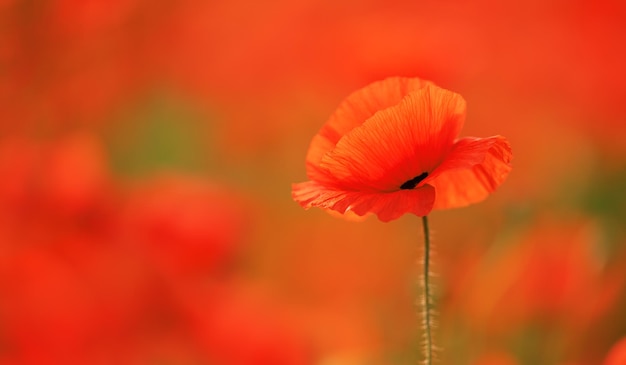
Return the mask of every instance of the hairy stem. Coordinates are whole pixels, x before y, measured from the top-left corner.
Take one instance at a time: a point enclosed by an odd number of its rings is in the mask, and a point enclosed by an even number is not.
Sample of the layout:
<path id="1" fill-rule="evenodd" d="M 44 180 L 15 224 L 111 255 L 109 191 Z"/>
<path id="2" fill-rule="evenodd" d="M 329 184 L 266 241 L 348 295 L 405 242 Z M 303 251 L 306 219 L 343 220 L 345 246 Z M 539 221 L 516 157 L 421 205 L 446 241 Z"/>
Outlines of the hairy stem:
<path id="1" fill-rule="evenodd" d="M 424 237 L 423 277 L 422 286 L 423 284 L 422 303 L 422 314 L 424 337 L 424 345 L 423 350 L 424 364 L 428 365 L 432 365 L 433 361 L 433 353 L 432 330 L 433 325 L 432 320 L 431 286 L 430 261 L 430 236 L 427 216 L 423 216 L 422 221 Z"/>

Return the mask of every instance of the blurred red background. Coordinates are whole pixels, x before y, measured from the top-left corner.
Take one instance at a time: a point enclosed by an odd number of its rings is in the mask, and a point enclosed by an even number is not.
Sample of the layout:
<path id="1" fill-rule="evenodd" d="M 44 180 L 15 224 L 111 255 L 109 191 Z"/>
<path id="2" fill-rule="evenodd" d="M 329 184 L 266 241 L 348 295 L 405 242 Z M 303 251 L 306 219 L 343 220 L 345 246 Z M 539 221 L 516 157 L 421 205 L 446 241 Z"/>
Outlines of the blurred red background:
<path id="1" fill-rule="evenodd" d="M 412 364 L 418 361 L 420 331 L 414 301 L 421 243 L 419 220 L 411 215 L 385 225 L 373 218 L 350 223 L 318 210 L 304 211 L 290 199 L 290 183 L 305 180 L 304 159 L 310 139 L 346 95 L 372 81 L 396 75 L 421 77 L 463 95 L 469 107 L 464 135 L 505 135 L 514 147 L 514 168 L 507 182 L 483 204 L 432 214 L 438 283 L 439 326 L 437 336 L 443 364 L 476 365 L 620 365 L 626 357 L 626 245 L 626 70 L 626 5 L 618 1 L 431 2 L 409 1 L 254 1 L 3 0 L 0 9 L 0 364 L 114 364 L 323 365 Z"/>

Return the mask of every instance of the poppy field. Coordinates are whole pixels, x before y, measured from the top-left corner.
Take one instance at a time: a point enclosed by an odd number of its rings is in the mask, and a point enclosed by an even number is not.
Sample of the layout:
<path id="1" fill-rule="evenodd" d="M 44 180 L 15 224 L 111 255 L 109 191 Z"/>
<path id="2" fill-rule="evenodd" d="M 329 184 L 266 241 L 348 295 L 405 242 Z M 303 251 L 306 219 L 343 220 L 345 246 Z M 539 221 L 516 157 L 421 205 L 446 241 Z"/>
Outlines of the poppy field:
<path id="1" fill-rule="evenodd" d="M 626 39 L 626 5 L 618 1 L 472 1 L 290 1 L 0 0 L 0 365 L 128 364 L 133 365 L 626 365 Z"/>

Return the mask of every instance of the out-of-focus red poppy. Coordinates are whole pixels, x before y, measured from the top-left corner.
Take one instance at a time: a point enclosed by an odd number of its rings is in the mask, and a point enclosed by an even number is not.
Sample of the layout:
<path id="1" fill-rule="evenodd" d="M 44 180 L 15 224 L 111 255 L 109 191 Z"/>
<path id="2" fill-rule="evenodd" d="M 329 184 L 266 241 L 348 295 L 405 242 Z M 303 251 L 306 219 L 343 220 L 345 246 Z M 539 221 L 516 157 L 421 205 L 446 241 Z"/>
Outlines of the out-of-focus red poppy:
<path id="1" fill-rule="evenodd" d="M 230 190 L 198 178 L 162 177 L 138 185 L 137 189 L 124 190 L 124 185 L 114 179 L 102 141 L 91 131 L 56 133 L 53 139 L 18 136 L 0 138 L 0 172 L 7 176 L 0 183 L 0 296 L 5 299 L 0 304 L 0 341 L 3 347 L 0 362 L 26 364 L 141 364 L 155 362 L 196 363 L 205 361 L 224 345 L 236 350 L 240 344 L 249 344 L 251 352 L 266 350 L 264 332 L 253 325 L 245 330 L 253 332 L 245 343 L 231 337 L 223 341 L 219 335 L 206 339 L 188 323 L 186 309 L 179 305 L 177 294 L 181 292 L 206 298 L 203 315 L 221 319 L 220 313 L 237 304 L 238 296 L 219 308 L 222 299 L 203 284 L 218 274 L 215 269 L 232 258 L 245 230 L 246 217 L 243 200 Z M 270 341 L 269 356 L 281 356 L 283 348 L 277 346 L 288 334 Z M 265 322 L 263 313 L 247 317 L 263 323 L 259 326 L 274 328 L 274 322 Z"/>
<path id="2" fill-rule="evenodd" d="M 291 320 L 288 311 L 279 311 L 282 305 L 265 297 L 260 292 L 230 281 L 228 286 L 217 286 L 200 294 L 189 291 L 181 296 L 189 326 L 189 330 L 205 357 L 211 363 L 227 365 L 246 365 L 250 364 L 269 365 L 301 365 L 312 364 L 314 355 L 311 349 L 307 346 L 303 335 Z"/>
<path id="3" fill-rule="evenodd" d="M 488 333 L 513 332 L 533 323 L 549 324 L 563 329 L 569 328 L 572 335 L 584 333 L 587 328 L 611 309 L 625 283 L 624 268 L 603 264 L 593 251 L 597 242 L 593 223 L 577 221 L 572 223 L 543 223 L 519 237 L 519 241 L 502 248 L 497 255 L 487 256 L 469 272 L 455 274 L 464 282 L 459 293 L 452 293 L 453 302 L 464 303 L 461 307 L 467 314 L 466 319 L 474 327 Z"/>
<path id="4" fill-rule="evenodd" d="M 622 365 L 626 364 L 626 338 L 623 338 L 615 344 L 611 349 L 607 355 L 603 364 L 606 365 Z"/>
<path id="5" fill-rule="evenodd" d="M 67 267 L 53 254 L 44 250 L 30 249 L 13 253 L 7 263 L 3 263 L 0 275 L 0 291 L 4 299 L 0 311 L 2 323 L 3 346 L 10 350 L 4 356 L 19 356 L 24 363 L 52 363 L 56 361 L 72 363 L 78 349 L 84 349 L 91 334 L 91 325 L 97 317 L 90 299 L 81 292 L 80 278 L 76 276 L 71 268 Z"/>
<path id="6" fill-rule="evenodd" d="M 124 220 L 128 238 L 139 245 L 143 249 L 145 254 L 165 269 L 177 274 L 205 272 L 214 270 L 228 263 L 239 249 L 247 221 L 244 199 L 227 189 L 202 180 L 182 176 L 172 175 L 152 178 L 145 183 L 138 184 L 133 190 L 128 203 Z"/>
<path id="7" fill-rule="evenodd" d="M 419 79 L 395 77 L 376 82 L 352 94 L 345 100 L 313 139 L 307 157 L 307 175 L 311 181 L 293 185 L 292 197 L 306 209 L 314 206 L 344 213 L 350 210 L 360 216 L 374 212 L 381 221 L 390 221 L 406 213 L 424 216 L 432 210 L 459 207 L 483 200 L 503 182 L 510 171 L 511 149 L 506 139 L 500 136 L 485 138 L 469 138 L 456 139 L 463 125 L 465 116 L 465 102 L 461 96 Z"/>
<path id="8" fill-rule="evenodd" d="M 0 318 L 3 324 L 0 334 L 5 351 L 0 356 L 0 360 L 11 359 L 20 364 L 50 364 L 119 363 L 120 349 L 138 328 L 155 302 L 147 295 L 151 290 L 145 268 L 133 253 L 101 237 L 73 232 L 52 238 L 18 242 L 22 244 L 5 249 L 0 267 L 0 292 L 5 299 L 0 307 Z"/>
<path id="9" fill-rule="evenodd" d="M 6 177 L 0 184 L 0 213 L 2 217 L 0 227 L 0 241 L 7 247 L 40 241 L 44 242 L 69 232 L 82 232 L 98 235 L 106 235 L 116 217 L 111 211 L 118 202 L 119 197 L 115 193 L 116 188 L 109 170 L 107 157 L 102 143 L 95 134 L 87 131 L 63 134 L 52 140 L 37 140 L 23 136 L 14 136 L 0 139 L 0 171 Z"/>
<path id="10" fill-rule="evenodd" d="M 95 134 L 87 132 L 77 132 L 58 138 L 43 151 L 41 171 L 37 183 L 41 189 L 43 198 L 57 213 L 74 214 L 84 213 L 97 208 L 99 204 L 103 204 L 110 193 L 113 182 L 105 149 L 101 140 Z"/>

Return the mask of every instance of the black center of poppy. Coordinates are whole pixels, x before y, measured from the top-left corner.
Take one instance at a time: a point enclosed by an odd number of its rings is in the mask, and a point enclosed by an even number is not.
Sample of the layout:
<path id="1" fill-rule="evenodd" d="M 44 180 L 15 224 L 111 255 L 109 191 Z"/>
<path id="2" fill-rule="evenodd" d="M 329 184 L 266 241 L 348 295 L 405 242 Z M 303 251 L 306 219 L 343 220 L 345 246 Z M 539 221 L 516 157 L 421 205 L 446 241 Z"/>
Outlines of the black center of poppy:
<path id="1" fill-rule="evenodd" d="M 400 187 L 400 189 L 413 189 L 424 179 L 428 176 L 428 172 L 423 172 L 423 173 L 403 183 Z"/>

